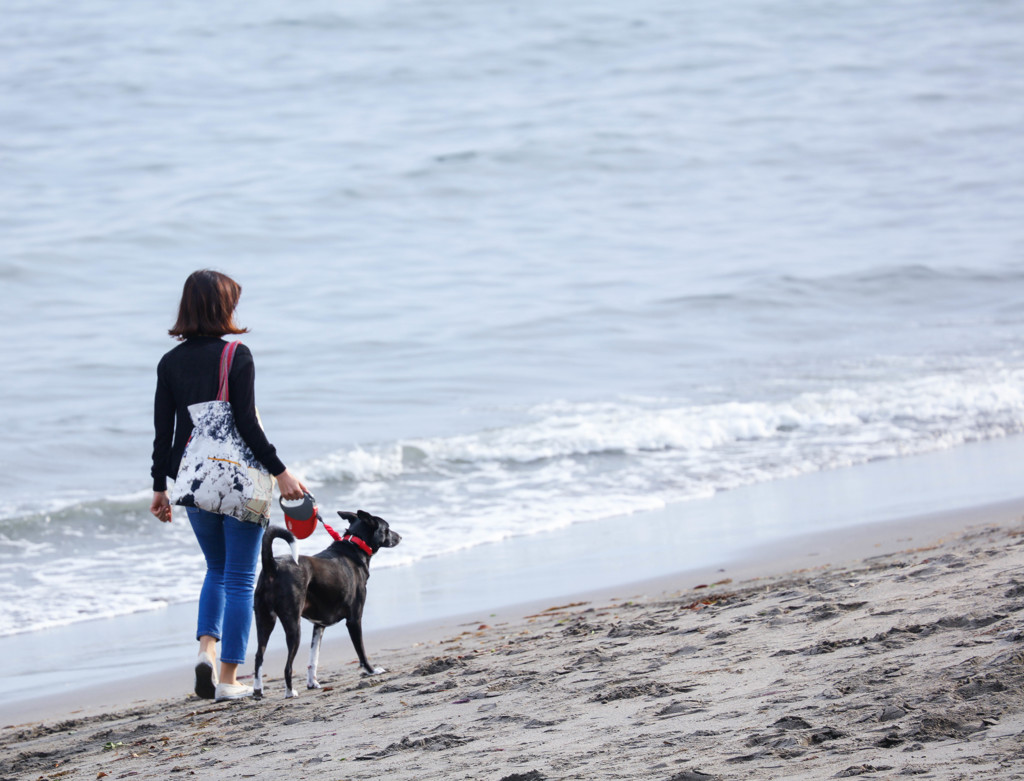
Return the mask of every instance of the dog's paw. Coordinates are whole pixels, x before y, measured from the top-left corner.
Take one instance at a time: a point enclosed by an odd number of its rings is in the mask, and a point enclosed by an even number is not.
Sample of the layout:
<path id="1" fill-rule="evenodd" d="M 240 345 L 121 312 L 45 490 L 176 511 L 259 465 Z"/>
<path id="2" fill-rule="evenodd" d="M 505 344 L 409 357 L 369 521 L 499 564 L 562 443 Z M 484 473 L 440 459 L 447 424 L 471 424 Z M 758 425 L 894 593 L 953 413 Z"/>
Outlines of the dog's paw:
<path id="1" fill-rule="evenodd" d="M 298 693 L 295 689 L 291 689 L 286 692 L 285 698 L 293 698 L 298 697 Z"/>
<path id="2" fill-rule="evenodd" d="M 380 675 L 386 673 L 387 671 L 385 668 L 381 667 L 375 667 L 372 674 L 375 675 Z"/>
<path id="3" fill-rule="evenodd" d="M 318 681 L 314 680 L 307 683 L 307 689 L 321 689 L 322 687 Z"/>
<path id="4" fill-rule="evenodd" d="M 258 700 L 263 698 L 263 689 L 253 689 L 253 698 Z"/>

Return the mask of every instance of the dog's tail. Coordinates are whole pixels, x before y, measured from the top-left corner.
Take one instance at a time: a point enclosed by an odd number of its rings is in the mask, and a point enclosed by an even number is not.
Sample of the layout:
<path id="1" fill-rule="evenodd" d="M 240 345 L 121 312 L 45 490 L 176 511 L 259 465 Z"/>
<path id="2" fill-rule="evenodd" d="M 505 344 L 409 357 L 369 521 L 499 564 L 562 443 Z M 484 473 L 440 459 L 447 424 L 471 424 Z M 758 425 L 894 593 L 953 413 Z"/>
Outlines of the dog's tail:
<path id="1" fill-rule="evenodd" d="M 272 576 L 276 571 L 277 565 L 273 555 L 272 547 L 274 539 L 285 539 L 289 545 L 293 560 L 298 563 L 298 552 L 294 535 L 289 530 L 275 526 L 268 528 L 264 536 L 262 543 L 261 556 L 263 571 Z"/>

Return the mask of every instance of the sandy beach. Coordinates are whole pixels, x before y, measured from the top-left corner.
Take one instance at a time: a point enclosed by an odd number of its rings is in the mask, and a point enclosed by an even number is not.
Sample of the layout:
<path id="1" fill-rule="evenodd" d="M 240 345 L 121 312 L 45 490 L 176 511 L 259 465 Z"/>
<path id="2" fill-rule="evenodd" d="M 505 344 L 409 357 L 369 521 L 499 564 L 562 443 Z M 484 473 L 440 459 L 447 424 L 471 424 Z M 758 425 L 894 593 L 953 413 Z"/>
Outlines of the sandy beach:
<path id="1" fill-rule="evenodd" d="M 841 778 L 1024 779 L 1024 219 L 1024 133 L 1019 132 L 1024 15 L 1015 3 L 706 3 L 593 1 L 545 3 L 127 3 L 103 0 L 61 5 L 15 0 L 4 4 L 3 141 L 0 357 L 0 780 L 233 779 L 562 781 L 614 779 L 763 781 Z M 263 465 L 298 476 L 339 533 L 340 511 L 384 517 L 403 542 L 374 556 L 362 624 L 373 675 L 363 675 L 345 627 L 327 629 L 316 690 L 302 686 L 312 630 L 306 622 L 295 669 L 298 697 L 285 699 L 283 628 L 271 636 L 262 698 L 219 704 L 193 695 L 198 605 L 209 564 L 183 507 L 163 524 L 148 509 L 176 459 L 165 458 L 171 396 L 180 447 L 190 401 L 213 396 L 200 360 L 157 371 L 175 332 L 240 339 L 248 353 L 227 384 L 238 414 L 255 405 L 268 442 L 242 423 Z M 241 288 L 220 322 L 177 329 L 185 280 L 204 267 L 230 276 Z M 331 537 L 322 529 L 299 542 L 300 554 L 321 552 Z M 239 675 L 253 681 L 256 632 Z M 270 523 L 286 524 L 275 500 Z"/>
<path id="2" fill-rule="evenodd" d="M 285 701 L 279 659 L 270 661 L 266 699 L 219 704 L 195 698 L 186 675 L 153 679 L 115 707 L 92 713 L 51 701 L 47 718 L 2 727 L 0 778 L 242 778 L 421 779 L 462 778 L 507 781 L 608 778 L 699 779 L 898 777 L 997 779 L 1024 778 L 1024 519 L 1018 505 L 823 535 L 780 558 L 768 549 L 761 560 L 698 583 L 689 572 L 612 594 L 586 594 L 572 601 L 469 617 L 462 622 L 376 635 L 367 651 L 386 674 L 362 676 L 340 628 L 321 661 L 321 688 Z"/>

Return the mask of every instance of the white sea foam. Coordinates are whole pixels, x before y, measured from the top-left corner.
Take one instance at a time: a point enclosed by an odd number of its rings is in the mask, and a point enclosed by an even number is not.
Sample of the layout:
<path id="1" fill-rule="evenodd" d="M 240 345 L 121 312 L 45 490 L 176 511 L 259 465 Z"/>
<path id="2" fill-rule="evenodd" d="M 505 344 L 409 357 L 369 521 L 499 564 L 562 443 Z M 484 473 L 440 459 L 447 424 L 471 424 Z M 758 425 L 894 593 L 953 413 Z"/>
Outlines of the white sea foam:
<path id="1" fill-rule="evenodd" d="M 461 436 L 414 440 L 339 452 L 306 465 L 331 496 L 389 513 L 406 524 L 404 548 L 387 558 L 393 564 L 464 547 L 707 496 L 744 485 L 945 448 L 1024 431 L 1024 371 L 998 368 L 806 393 L 776 401 L 692 405 L 663 401 L 546 404 L 533 408 L 523 424 Z"/>
<path id="2" fill-rule="evenodd" d="M 413 439 L 345 449 L 297 466 L 313 484 L 327 523 L 343 526 L 332 510 L 364 508 L 385 516 L 403 536 L 403 544 L 374 561 L 377 567 L 408 565 L 422 558 L 571 525 L 658 508 L 749 484 L 946 448 L 1024 431 L 1024 369 L 997 367 L 890 381 L 870 382 L 773 400 L 706 404 L 637 399 L 582 403 L 557 402 L 531 407 L 519 424 L 456 436 Z M 104 615 L 133 612 L 195 598 L 204 571 L 183 510 L 169 527 L 150 520 L 146 511 L 148 491 L 89 503 L 73 503 L 52 514 L 22 516 L 0 521 L 0 550 L 9 549 L 11 565 L 0 579 L 0 635 Z M 314 553 L 327 539 L 319 533 L 299 543 L 301 553 Z"/>
<path id="3" fill-rule="evenodd" d="M 314 481 L 333 480 L 356 482 L 383 480 L 400 475 L 403 470 L 402 445 L 393 445 L 375 451 L 371 451 L 358 447 L 332 454 L 326 457 L 302 465 L 303 475 Z"/>
<path id="4" fill-rule="evenodd" d="M 787 462 L 798 472 L 936 449 L 1021 431 L 1024 426 L 1024 371 L 1004 369 L 922 377 L 901 382 L 868 383 L 859 387 L 800 394 L 791 399 L 771 402 L 733 402 L 705 405 L 618 402 L 573 404 L 563 402 L 535 407 L 522 425 L 458 436 L 411 440 L 396 444 L 342 451 L 304 465 L 306 472 L 321 481 L 377 482 L 431 475 L 440 480 L 490 481 L 507 489 L 531 474 L 530 465 L 546 464 L 549 469 L 556 460 L 618 455 L 630 461 L 661 452 L 675 454 L 662 459 L 673 466 L 688 465 L 700 481 L 713 481 L 711 473 L 732 473 L 735 467 L 784 469 Z M 544 483 L 569 482 L 575 475 L 561 474 Z"/>

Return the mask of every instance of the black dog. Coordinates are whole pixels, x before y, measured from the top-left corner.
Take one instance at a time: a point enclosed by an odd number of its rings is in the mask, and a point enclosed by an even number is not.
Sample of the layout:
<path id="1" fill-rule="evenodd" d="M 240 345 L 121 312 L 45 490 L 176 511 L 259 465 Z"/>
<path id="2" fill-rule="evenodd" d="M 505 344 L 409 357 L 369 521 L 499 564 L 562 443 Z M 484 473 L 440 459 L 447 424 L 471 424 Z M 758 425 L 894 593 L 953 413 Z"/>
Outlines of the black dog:
<path id="1" fill-rule="evenodd" d="M 320 688 L 316 675 L 320 646 L 324 629 L 344 619 L 362 668 L 370 674 L 385 672 L 371 666 L 366 657 L 362 639 L 361 619 L 365 600 L 370 557 L 382 547 L 395 547 L 402 538 L 390 529 L 386 521 L 361 510 L 357 513 L 337 512 L 349 525 L 344 537 L 314 556 L 296 556 L 295 537 L 287 530 L 277 527 L 268 530 L 262 544 L 262 571 L 254 594 L 254 609 L 258 643 L 255 661 L 254 697 L 261 697 L 263 688 L 262 669 L 267 642 L 279 617 L 285 630 L 288 653 L 284 671 L 287 698 L 298 696 L 292 685 L 292 667 L 301 637 L 301 617 L 310 620 L 314 626 L 306 688 Z M 292 557 L 273 558 L 272 547 L 274 539 L 285 539 L 292 548 Z"/>

